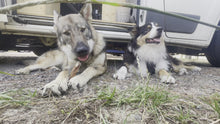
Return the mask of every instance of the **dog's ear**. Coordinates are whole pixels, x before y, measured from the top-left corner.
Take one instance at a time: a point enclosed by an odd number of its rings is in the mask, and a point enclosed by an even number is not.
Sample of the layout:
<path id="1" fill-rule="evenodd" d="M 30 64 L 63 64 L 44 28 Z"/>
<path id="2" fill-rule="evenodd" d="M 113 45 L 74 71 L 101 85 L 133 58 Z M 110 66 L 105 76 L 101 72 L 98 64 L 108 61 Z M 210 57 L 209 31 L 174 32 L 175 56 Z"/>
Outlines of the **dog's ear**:
<path id="1" fill-rule="evenodd" d="M 54 26 L 56 24 L 60 16 L 56 11 L 55 9 L 53 12 L 54 16 L 53 20 L 54 18 Z"/>
<path id="2" fill-rule="evenodd" d="M 82 8 L 80 12 L 83 17 L 88 21 L 92 20 L 92 7 L 91 3 L 86 3 Z"/>

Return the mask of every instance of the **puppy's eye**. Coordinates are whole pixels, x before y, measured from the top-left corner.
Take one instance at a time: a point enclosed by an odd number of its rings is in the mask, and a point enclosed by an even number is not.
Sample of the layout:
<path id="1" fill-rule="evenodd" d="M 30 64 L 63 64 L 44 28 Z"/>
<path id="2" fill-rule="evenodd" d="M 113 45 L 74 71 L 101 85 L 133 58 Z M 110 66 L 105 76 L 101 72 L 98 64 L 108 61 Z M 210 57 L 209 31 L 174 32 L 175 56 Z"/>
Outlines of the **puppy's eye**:
<path id="1" fill-rule="evenodd" d="M 70 35 L 70 32 L 68 31 L 64 31 L 63 34 L 66 35 Z"/>
<path id="2" fill-rule="evenodd" d="M 83 32 L 84 32 L 86 28 L 81 28 L 80 31 Z"/>

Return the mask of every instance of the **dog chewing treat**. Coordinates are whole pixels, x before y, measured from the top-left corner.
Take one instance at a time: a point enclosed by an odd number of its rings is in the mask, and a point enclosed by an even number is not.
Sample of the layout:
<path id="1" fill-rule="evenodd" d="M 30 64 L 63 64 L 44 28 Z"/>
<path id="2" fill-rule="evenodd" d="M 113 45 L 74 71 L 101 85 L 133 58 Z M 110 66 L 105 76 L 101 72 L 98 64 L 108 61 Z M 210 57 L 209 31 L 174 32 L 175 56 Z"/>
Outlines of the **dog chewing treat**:
<path id="1" fill-rule="evenodd" d="M 180 61 L 172 57 L 167 53 L 165 43 L 162 36 L 163 32 L 163 29 L 156 23 L 152 22 L 148 24 L 138 28 L 138 32 L 136 37 L 128 44 L 127 50 L 123 56 L 124 62 L 124 66 L 123 66 L 112 76 L 116 79 L 124 79 L 133 73 L 140 75 L 143 79 L 148 77 L 148 73 L 153 74 L 157 74 L 160 79 L 161 82 L 166 83 L 175 83 L 176 81 L 175 79 L 169 71 L 173 71 L 182 75 L 183 74 L 187 74 L 187 70 L 185 69 L 194 70 L 202 70 L 198 67 L 194 66 L 187 66 L 185 65 Z"/>
<path id="2" fill-rule="evenodd" d="M 70 75 L 70 79 L 74 77 L 77 73 L 78 71 L 79 73 L 79 67 L 80 69 L 81 63 L 79 62 L 77 62 L 71 71 Z"/>
<path id="3" fill-rule="evenodd" d="M 102 74 L 106 71 L 106 63 L 105 44 L 106 43 L 101 33 L 98 33 L 91 24 L 92 14 L 92 7 L 91 3 L 87 3 L 81 9 L 80 13 L 74 14 L 70 14 L 63 16 L 59 15 L 55 10 L 54 13 L 54 29 L 57 37 L 57 41 L 58 49 L 56 50 L 52 50 L 46 53 L 39 57 L 35 64 L 19 70 L 16 72 L 19 74 L 27 74 L 33 70 L 45 68 L 56 65 L 61 65 L 62 70 L 53 81 L 43 86 L 41 94 L 44 96 L 48 96 L 48 93 L 52 93 L 55 95 L 62 95 L 70 88 L 77 90 L 85 85 L 93 78 Z"/>

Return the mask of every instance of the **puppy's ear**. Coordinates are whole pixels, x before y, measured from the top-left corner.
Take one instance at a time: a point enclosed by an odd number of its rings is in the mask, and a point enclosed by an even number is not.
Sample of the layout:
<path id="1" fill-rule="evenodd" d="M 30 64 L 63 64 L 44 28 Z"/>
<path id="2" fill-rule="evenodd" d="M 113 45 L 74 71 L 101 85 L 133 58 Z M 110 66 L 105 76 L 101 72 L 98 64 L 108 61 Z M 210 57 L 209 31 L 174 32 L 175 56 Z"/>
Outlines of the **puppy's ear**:
<path id="1" fill-rule="evenodd" d="M 54 18 L 54 26 L 56 24 L 60 16 L 56 11 L 55 9 L 53 12 L 54 16 L 53 20 Z"/>
<path id="2" fill-rule="evenodd" d="M 83 17 L 88 21 L 92 20 L 92 4 L 90 3 L 86 3 L 82 8 L 80 12 Z"/>

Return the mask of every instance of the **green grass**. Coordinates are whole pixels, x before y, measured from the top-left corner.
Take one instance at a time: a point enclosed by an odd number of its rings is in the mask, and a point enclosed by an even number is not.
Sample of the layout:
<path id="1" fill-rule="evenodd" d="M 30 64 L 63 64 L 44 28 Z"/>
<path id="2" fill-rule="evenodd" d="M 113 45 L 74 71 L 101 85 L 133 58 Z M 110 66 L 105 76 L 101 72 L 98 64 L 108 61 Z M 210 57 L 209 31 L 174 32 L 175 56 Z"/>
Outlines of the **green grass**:
<path id="1" fill-rule="evenodd" d="M 37 97 L 36 96 L 36 92 L 27 91 L 22 89 L 18 89 L 20 90 L 11 91 L 4 93 L 0 93 L 0 108 L 3 108 L 7 106 L 11 106 L 15 107 L 28 105 L 30 102 L 31 98 Z"/>
<path id="2" fill-rule="evenodd" d="M 57 112 L 56 114 L 63 118 L 62 122 L 68 122 L 76 117 L 81 119 L 82 118 L 89 122 L 92 120 L 100 120 L 98 121 L 105 124 L 111 123 L 113 119 L 107 114 L 105 110 L 119 110 L 119 112 L 125 107 L 129 106 L 129 109 L 126 114 L 122 117 L 121 123 L 131 123 L 131 117 L 137 114 L 142 114 L 143 120 L 138 120 L 144 123 L 145 121 L 148 123 L 179 123 L 183 124 L 194 123 L 199 123 L 203 117 L 203 113 L 207 111 L 209 112 L 208 120 L 204 121 L 208 123 L 211 120 L 215 120 L 220 117 L 220 94 L 215 94 L 209 97 L 202 99 L 204 104 L 205 103 L 211 106 L 206 108 L 202 107 L 196 107 L 201 105 L 201 102 L 192 101 L 192 99 L 184 96 L 178 96 L 171 93 L 161 86 L 159 86 L 156 84 L 150 85 L 148 80 L 137 80 L 136 82 L 132 82 L 136 85 L 130 85 L 131 87 L 125 89 L 121 89 L 116 86 L 112 86 L 108 85 L 99 87 L 97 87 L 98 90 L 94 91 L 98 96 L 90 95 L 86 96 L 77 98 L 72 98 L 64 99 L 59 97 L 55 98 L 54 96 L 52 102 L 40 99 L 37 97 L 37 93 L 28 90 L 22 89 L 11 91 L 4 93 L 0 93 L 0 109 L 4 110 L 9 108 L 13 108 L 27 106 L 28 108 L 37 104 L 48 104 L 48 102 L 53 105 L 57 107 Z M 55 113 L 51 113 L 50 112 L 51 116 Z"/>
<path id="3" fill-rule="evenodd" d="M 15 76 L 15 75 L 1 71 L 0 70 L 0 74 L 3 74 L 11 76 Z"/>
<path id="4" fill-rule="evenodd" d="M 203 100 L 210 106 L 211 106 L 212 109 L 218 114 L 218 118 L 220 118 L 220 94 L 217 93 L 212 95 L 208 98 L 204 98 Z"/>
<path id="5" fill-rule="evenodd" d="M 194 122 L 193 121 L 192 119 L 193 115 L 191 114 L 190 114 L 189 110 L 183 110 L 185 109 L 181 106 L 178 106 L 179 110 L 177 113 L 176 120 L 180 122 L 182 124 L 186 124 Z"/>
<path id="6" fill-rule="evenodd" d="M 136 87 L 124 90 L 118 90 L 115 88 L 111 89 L 110 87 L 107 87 L 99 91 L 98 92 L 98 99 L 102 100 L 104 101 L 104 105 L 115 106 L 120 106 L 124 104 L 130 104 L 137 103 L 136 105 L 139 107 L 146 105 L 149 103 L 151 103 L 153 107 L 156 107 L 164 103 L 168 102 L 173 99 L 173 97 L 169 97 L 170 94 L 168 92 L 157 86 L 152 87 L 147 83 L 145 83 Z"/>
<path id="7" fill-rule="evenodd" d="M 164 115 L 167 113 L 163 112 L 163 108 L 162 108 L 164 104 L 172 102 L 172 100 L 176 98 L 175 96 L 170 94 L 169 92 L 158 86 L 151 86 L 149 85 L 149 81 L 143 80 L 137 85 L 137 86 L 123 90 L 115 88 L 116 87 L 112 88 L 108 86 L 102 89 L 97 92 L 98 99 L 103 101 L 103 106 L 116 107 L 120 108 L 124 105 L 128 105 L 132 107 L 138 111 L 141 110 L 145 111 L 147 113 L 153 118 L 154 122 L 165 122 Z M 123 123 L 127 123 L 127 119 L 130 115 L 128 114 Z M 163 118 L 160 121 L 159 118 Z"/>

